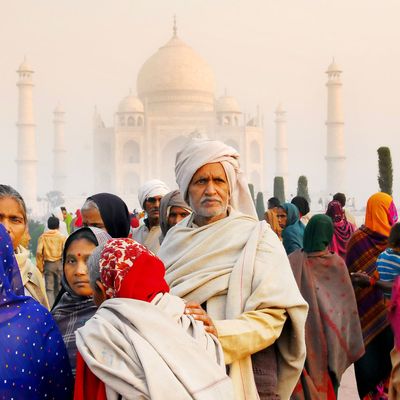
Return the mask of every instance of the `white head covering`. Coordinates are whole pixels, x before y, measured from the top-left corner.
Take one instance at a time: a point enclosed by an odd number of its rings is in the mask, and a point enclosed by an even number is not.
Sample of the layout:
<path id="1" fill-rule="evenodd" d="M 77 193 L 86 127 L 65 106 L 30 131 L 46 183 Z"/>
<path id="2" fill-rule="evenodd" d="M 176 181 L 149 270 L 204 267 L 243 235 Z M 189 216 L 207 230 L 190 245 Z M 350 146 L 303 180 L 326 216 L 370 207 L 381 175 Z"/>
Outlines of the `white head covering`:
<path id="1" fill-rule="evenodd" d="M 142 207 L 144 207 L 144 201 L 150 197 L 161 196 L 163 196 L 171 191 L 170 190 L 167 185 L 163 182 L 159 180 L 155 179 L 146 182 L 139 188 L 138 193 L 138 199 L 141 206 Z"/>
<path id="2" fill-rule="evenodd" d="M 247 181 L 239 165 L 239 154 L 235 149 L 219 141 L 201 138 L 192 138 L 181 151 L 177 153 L 175 166 L 176 180 L 184 199 L 189 203 L 188 194 L 188 189 L 191 179 L 198 169 L 206 164 L 220 162 L 224 169 L 228 180 L 230 191 L 230 205 L 236 210 L 248 215 L 257 217 L 255 207 L 249 190 Z"/>

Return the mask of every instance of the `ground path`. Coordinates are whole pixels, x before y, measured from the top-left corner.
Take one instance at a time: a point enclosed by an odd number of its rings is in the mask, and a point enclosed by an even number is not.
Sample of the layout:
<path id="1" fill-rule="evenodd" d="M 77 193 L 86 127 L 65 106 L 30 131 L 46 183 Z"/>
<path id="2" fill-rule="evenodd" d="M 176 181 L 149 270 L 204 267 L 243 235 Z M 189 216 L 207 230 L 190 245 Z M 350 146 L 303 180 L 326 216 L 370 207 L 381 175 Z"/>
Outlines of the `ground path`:
<path id="1" fill-rule="evenodd" d="M 357 390 L 353 365 L 351 365 L 346 371 L 343 376 L 341 382 L 338 395 L 338 400 L 359 400 Z"/>

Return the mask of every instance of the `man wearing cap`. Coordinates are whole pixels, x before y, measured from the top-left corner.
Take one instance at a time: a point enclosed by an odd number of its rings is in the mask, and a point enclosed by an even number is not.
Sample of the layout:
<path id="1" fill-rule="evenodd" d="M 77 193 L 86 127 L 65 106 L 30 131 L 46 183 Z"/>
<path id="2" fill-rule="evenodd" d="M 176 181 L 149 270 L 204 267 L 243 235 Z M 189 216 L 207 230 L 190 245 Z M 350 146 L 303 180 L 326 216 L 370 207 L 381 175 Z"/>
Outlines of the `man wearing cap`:
<path id="1" fill-rule="evenodd" d="M 144 224 L 138 228 L 134 229 L 132 235 L 133 239 L 142 244 L 155 254 L 156 254 L 160 246 L 159 238 L 161 234 L 161 231 L 159 223 L 160 213 L 160 202 L 163 196 L 167 194 L 170 190 L 165 183 L 157 179 L 153 179 L 144 183 L 139 189 L 138 194 L 138 199 L 140 204 L 148 216 L 144 220 Z"/>
<path id="2" fill-rule="evenodd" d="M 304 330 L 308 307 L 297 287 L 283 245 L 265 221 L 258 221 L 246 180 L 239 167 L 239 154 L 231 147 L 221 142 L 197 138 L 190 141 L 177 155 L 175 168 L 177 183 L 185 201 L 191 206 L 193 213 L 170 230 L 163 243 L 158 254 L 166 265 L 166 278 L 172 293 L 187 301 L 187 313 L 204 322 L 208 331 L 217 335 L 222 345 L 226 364 L 235 387 L 235 399 L 289 399 L 298 381 L 305 359 L 305 347 Z"/>

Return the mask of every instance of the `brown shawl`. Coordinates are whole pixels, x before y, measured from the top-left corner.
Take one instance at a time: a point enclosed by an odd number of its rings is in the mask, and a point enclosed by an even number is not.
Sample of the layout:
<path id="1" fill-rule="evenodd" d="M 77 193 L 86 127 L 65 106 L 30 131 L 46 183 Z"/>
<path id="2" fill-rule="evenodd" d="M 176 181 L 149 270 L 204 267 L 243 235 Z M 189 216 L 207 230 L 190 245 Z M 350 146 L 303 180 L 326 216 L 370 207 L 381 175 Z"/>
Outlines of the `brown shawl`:
<path id="1" fill-rule="evenodd" d="M 320 400 L 329 399 L 333 389 L 330 374 L 334 375 L 338 384 L 346 368 L 363 355 L 364 349 L 361 327 L 359 322 L 356 301 L 350 278 L 344 261 L 336 254 L 326 250 L 308 254 L 300 249 L 289 255 L 289 260 L 297 283 L 302 295 L 310 307 L 306 323 L 306 346 L 307 354 L 305 366 L 301 377 L 292 397 L 294 399 L 316 399 Z"/>

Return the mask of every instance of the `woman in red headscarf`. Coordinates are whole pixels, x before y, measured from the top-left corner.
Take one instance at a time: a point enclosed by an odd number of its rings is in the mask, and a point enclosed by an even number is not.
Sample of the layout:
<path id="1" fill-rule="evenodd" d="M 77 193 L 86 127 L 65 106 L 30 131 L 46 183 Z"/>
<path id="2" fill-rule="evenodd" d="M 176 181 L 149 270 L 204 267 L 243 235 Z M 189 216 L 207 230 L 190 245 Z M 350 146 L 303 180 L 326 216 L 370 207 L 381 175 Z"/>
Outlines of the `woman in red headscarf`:
<path id="1" fill-rule="evenodd" d="M 161 261 L 143 246 L 128 238 L 109 240 L 103 249 L 98 248 L 89 259 L 90 278 L 94 293 L 94 301 L 100 307 L 94 317 L 87 322 L 85 326 L 76 332 L 78 353 L 75 392 L 75 399 L 92 399 L 99 400 L 110 398 L 166 400 L 173 399 L 233 399 L 232 385 L 225 371 L 222 349 L 216 337 L 206 332 L 203 324 L 185 313 L 185 304 L 183 300 L 169 294 L 169 288 L 164 279 L 165 267 Z"/>

